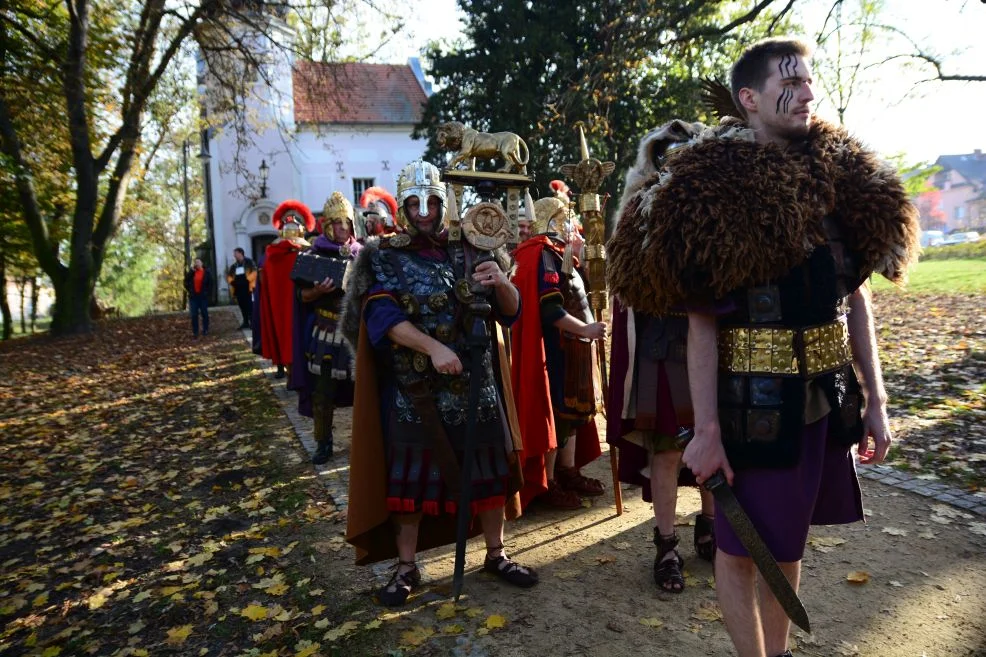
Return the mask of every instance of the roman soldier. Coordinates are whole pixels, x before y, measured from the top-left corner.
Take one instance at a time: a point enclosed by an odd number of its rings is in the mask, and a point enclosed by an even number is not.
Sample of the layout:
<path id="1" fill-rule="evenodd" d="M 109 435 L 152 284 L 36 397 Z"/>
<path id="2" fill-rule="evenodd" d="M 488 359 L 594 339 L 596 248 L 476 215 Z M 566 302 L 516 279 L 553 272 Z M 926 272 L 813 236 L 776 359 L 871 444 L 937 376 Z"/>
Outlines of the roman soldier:
<path id="1" fill-rule="evenodd" d="M 605 336 L 606 323 L 593 321 L 577 257 L 572 252 L 581 248 L 581 242 L 570 220 L 568 203 L 556 196 L 540 199 L 534 203 L 534 236 L 521 244 L 514 253 L 517 263 L 514 281 L 521 293 L 522 303 L 530 309 L 512 329 L 512 377 L 515 388 L 523 387 L 525 393 L 517 399 L 524 440 L 524 470 L 525 486 L 520 495 L 523 504 L 542 494 L 545 503 L 558 508 L 573 509 L 581 507 L 581 497 L 603 495 L 602 482 L 581 475 L 580 468 L 600 455 L 599 438 L 595 422 L 598 377 L 594 371 L 593 342 Z"/>
<path id="2" fill-rule="evenodd" d="M 296 285 L 294 363 L 307 363 L 306 367 L 293 367 L 291 374 L 291 387 L 299 391 L 299 412 L 313 418 L 314 432 L 317 448 L 312 460 L 316 464 L 326 463 L 333 455 L 333 416 L 335 406 L 351 404 L 353 373 L 353 362 L 338 327 L 340 316 L 346 267 L 362 247 L 353 236 L 354 208 L 341 192 L 335 191 L 325 203 L 322 216 L 318 222 L 320 233 L 309 249 L 298 256 L 292 276 Z"/>
<path id="3" fill-rule="evenodd" d="M 306 205 L 296 200 L 286 200 L 277 207 L 272 218 L 272 225 L 279 233 L 279 237 L 266 247 L 260 266 L 259 288 L 259 332 L 261 336 L 261 355 L 272 362 L 277 368 L 276 378 L 284 378 L 285 366 L 291 367 L 293 355 L 293 309 L 295 294 L 295 285 L 290 276 L 298 253 L 311 246 L 303 237 L 305 230 L 313 230 L 315 226 L 315 217 Z"/>
<path id="4" fill-rule="evenodd" d="M 360 438 L 352 447 L 347 540 L 355 546 L 358 565 L 395 557 L 399 558 L 391 580 L 376 594 L 383 605 L 401 606 L 422 580 L 415 562 L 415 552 L 455 541 L 457 507 L 468 489 L 469 534 L 482 530 L 487 544 L 484 570 L 516 586 L 527 587 L 538 583 L 537 574 L 506 557 L 503 544 L 504 507 L 512 517 L 520 511 L 516 499 L 520 472 L 514 467 L 521 444 L 506 419 L 512 415 L 505 350 L 497 339 L 478 345 L 469 339 L 481 325 L 490 337 L 497 335 L 494 321 L 508 326 L 520 313 L 519 296 L 505 273 L 508 262 L 502 249 L 491 258 L 466 242 L 449 238 L 441 223 L 448 198 L 437 167 L 418 160 L 401 170 L 397 181 L 398 223 L 404 232 L 377 239 L 371 238 L 356 262 L 347 293 L 344 322 L 347 338 L 356 347 L 359 372 L 353 413 L 353 433 Z M 467 468 L 462 459 L 470 450 L 474 457 Z M 477 318 L 478 306 L 488 313 Z"/>
<path id="5" fill-rule="evenodd" d="M 394 197 L 382 187 L 373 186 L 364 191 L 360 198 L 360 204 L 362 211 L 356 222 L 356 237 L 362 244 L 370 237 L 376 237 L 395 233 L 396 229 L 395 217 L 398 213 L 397 203 Z"/>

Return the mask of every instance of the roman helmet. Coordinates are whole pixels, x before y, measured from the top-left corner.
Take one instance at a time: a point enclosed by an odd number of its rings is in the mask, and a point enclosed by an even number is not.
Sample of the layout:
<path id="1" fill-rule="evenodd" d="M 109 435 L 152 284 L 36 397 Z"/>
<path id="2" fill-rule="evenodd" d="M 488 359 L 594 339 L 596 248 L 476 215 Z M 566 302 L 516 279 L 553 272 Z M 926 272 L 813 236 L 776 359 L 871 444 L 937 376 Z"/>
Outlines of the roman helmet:
<path id="1" fill-rule="evenodd" d="M 441 205 L 439 214 L 440 218 L 444 216 L 447 199 L 445 186 L 441 182 L 439 169 L 431 164 L 417 159 L 403 168 L 398 175 L 397 182 L 397 199 L 398 211 L 397 216 L 398 224 L 407 232 L 412 235 L 416 234 L 417 230 L 405 213 L 405 201 L 411 197 L 417 196 L 420 204 L 419 213 L 427 213 L 428 200 L 432 195 L 438 198 Z"/>
<path id="2" fill-rule="evenodd" d="M 557 197 L 545 197 L 534 202 L 534 223 L 531 231 L 531 235 L 550 233 L 558 233 L 564 235 L 568 233 L 569 205 Z"/>
<path id="3" fill-rule="evenodd" d="M 352 203 L 339 191 L 334 191 L 324 205 L 320 228 L 322 233 L 330 238 L 332 234 L 327 234 L 323 225 L 327 222 L 330 224 L 348 222 L 348 227 L 351 232 L 353 231 L 354 210 Z"/>
<path id="4" fill-rule="evenodd" d="M 357 222 L 357 237 L 366 237 L 365 222 L 367 218 L 372 218 L 381 223 L 385 228 L 385 232 L 393 232 L 398 211 L 398 205 L 396 199 L 382 187 L 374 186 L 365 190 L 360 198 L 360 205 L 363 209 L 362 214 L 363 220 Z"/>
<path id="5" fill-rule="evenodd" d="M 283 202 L 276 208 L 271 220 L 272 225 L 278 232 L 280 237 L 289 240 L 295 240 L 304 237 L 306 231 L 311 232 L 315 229 L 316 220 L 308 206 L 297 200 L 291 199 Z"/>

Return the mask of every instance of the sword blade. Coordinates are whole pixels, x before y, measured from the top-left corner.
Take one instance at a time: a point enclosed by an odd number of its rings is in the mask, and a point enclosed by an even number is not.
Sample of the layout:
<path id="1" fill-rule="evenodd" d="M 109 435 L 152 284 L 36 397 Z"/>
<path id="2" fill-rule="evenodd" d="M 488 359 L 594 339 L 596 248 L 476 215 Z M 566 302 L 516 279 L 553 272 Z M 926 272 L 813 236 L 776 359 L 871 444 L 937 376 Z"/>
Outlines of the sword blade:
<path id="1" fill-rule="evenodd" d="M 743 546 L 748 552 L 764 580 L 788 616 L 795 624 L 806 632 L 811 633 L 810 624 L 807 612 L 802 602 L 737 499 L 722 473 L 718 472 L 704 483 L 705 487 L 711 491 L 716 501 L 716 511 L 723 514 L 730 524 Z"/>

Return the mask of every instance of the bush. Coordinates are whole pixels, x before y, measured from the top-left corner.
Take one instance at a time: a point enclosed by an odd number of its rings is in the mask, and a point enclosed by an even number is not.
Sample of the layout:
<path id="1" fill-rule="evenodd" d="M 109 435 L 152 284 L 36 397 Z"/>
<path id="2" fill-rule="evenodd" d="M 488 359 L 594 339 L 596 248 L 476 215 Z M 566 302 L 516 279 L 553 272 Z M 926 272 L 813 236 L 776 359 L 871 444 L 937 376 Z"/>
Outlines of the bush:
<path id="1" fill-rule="evenodd" d="M 973 259 L 986 258 L 986 239 L 981 239 L 976 242 L 930 247 L 926 247 L 921 256 L 921 260 Z"/>

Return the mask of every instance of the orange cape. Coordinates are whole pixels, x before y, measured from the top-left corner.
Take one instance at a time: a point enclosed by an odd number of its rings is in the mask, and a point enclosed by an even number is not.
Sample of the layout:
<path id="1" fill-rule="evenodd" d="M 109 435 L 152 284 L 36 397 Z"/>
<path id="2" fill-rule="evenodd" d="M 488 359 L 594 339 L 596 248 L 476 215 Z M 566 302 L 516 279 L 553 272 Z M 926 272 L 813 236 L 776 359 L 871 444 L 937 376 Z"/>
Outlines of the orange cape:
<path id="1" fill-rule="evenodd" d="M 512 356 L 511 379 L 515 390 L 524 391 L 516 400 L 524 448 L 522 455 L 523 463 L 524 486 L 521 491 L 521 503 L 524 508 L 536 496 L 547 491 L 544 457 L 547 452 L 557 447 L 553 409 L 551 401 L 540 313 L 540 302 L 538 274 L 542 251 L 546 248 L 557 249 L 546 236 L 537 236 L 522 243 L 514 253 L 517 266 L 513 281 L 520 291 L 522 306 L 521 316 L 512 328 Z M 598 430 L 594 418 L 577 429 L 575 463 L 578 468 L 601 456 Z"/>

